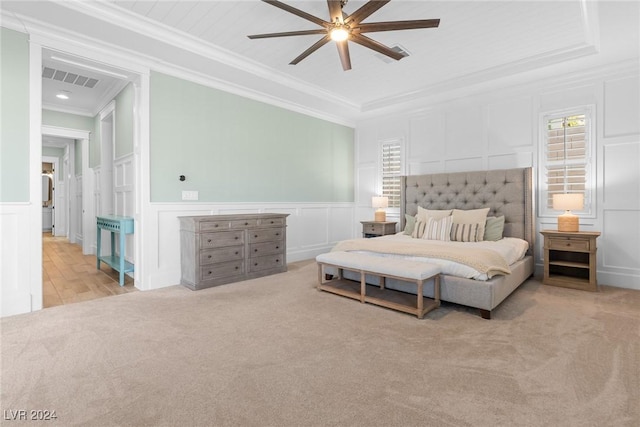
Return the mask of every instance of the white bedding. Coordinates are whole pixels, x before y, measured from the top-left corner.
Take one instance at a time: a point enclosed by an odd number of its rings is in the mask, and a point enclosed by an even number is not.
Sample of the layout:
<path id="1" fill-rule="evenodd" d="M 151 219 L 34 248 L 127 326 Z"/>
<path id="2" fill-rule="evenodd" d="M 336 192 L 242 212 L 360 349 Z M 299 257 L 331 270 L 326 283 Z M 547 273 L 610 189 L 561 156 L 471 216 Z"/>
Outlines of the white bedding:
<path id="1" fill-rule="evenodd" d="M 498 241 L 466 242 L 462 242 L 415 239 L 402 233 L 375 238 L 378 239 L 388 239 L 400 242 L 407 239 L 413 242 L 419 240 L 429 245 L 439 245 L 473 247 L 483 248 L 492 250 L 496 252 L 510 265 L 523 258 L 528 248 L 528 242 L 519 238 L 506 237 Z M 372 255 L 393 258 L 400 258 L 418 260 L 435 264 L 440 266 L 443 274 L 483 281 L 488 280 L 487 274 L 481 272 L 471 267 L 451 261 L 442 259 L 411 256 L 363 251 L 353 251 L 360 253 L 366 253 Z"/>

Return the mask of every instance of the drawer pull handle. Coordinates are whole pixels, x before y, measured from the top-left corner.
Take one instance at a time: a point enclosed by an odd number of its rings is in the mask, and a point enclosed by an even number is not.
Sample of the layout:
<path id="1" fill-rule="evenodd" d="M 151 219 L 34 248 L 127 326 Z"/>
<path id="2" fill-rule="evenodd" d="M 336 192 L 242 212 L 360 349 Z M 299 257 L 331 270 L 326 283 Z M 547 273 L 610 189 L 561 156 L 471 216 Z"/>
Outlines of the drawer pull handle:
<path id="1" fill-rule="evenodd" d="M 274 221 L 273 220 L 269 223 L 274 224 Z"/>
<path id="2" fill-rule="evenodd" d="M 276 246 L 276 249 L 279 249 L 279 246 Z"/>
<path id="3" fill-rule="evenodd" d="M 217 224 L 215 224 L 214 227 L 216 228 L 220 225 Z"/>
<path id="4" fill-rule="evenodd" d="M 235 240 L 238 240 L 240 238 L 237 236 L 236 235 Z"/>
<path id="5" fill-rule="evenodd" d="M 258 252 L 258 249 L 254 249 L 254 252 Z"/>
<path id="6" fill-rule="evenodd" d="M 235 255 L 238 255 L 240 253 L 237 251 L 236 250 Z"/>
<path id="7" fill-rule="evenodd" d="M 565 245 L 568 247 L 572 246 L 571 245 L 571 243 L 569 242 Z"/>
<path id="8" fill-rule="evenodd" d="M 240 268 L 237 266 L 235 266 L 235 269 L 237 270 Z"/>
<path id="9" fill-rule="evenodd" d="M 248 222 L 245 222 L 244 224 L 245 226 L 248 225 Z"/>
<path id="10" fill-rule="evenodd" d="M 210 239 L 208 239 L 208 243 L 211 243 L 212 240 Z"/>
<path id="11" fill-rule="evenodd" d="M 257 238 L 258 236 L 259 235 L 254 235 L 254 238 Z"/>
<path id="12" fill-rule="evenodd" d="M 280 262 L 279 259 L 276 259 L 276 263 Z"/>
<path id="13" fill-rule="evenodd" d="M 211 275 L 212 273 L 212 271 L 209 271 L 208 274 Z"/>
<path id="14" fill-rule="evenodd" d="M 254 266 L 258 266 L 258 265 L 257 261 L 255 264 L 254 262 Z"/>
<path id="15" fill-rule="evenodd" d="M 210 259 L 213 257 L 210 255 L 208 255 L 208 258 Z"/>
<path id="16" fill-rule="evenodd" d="M 276 236 L 279 236 L 281 234 L 279 233 L 275 233 Z"/>

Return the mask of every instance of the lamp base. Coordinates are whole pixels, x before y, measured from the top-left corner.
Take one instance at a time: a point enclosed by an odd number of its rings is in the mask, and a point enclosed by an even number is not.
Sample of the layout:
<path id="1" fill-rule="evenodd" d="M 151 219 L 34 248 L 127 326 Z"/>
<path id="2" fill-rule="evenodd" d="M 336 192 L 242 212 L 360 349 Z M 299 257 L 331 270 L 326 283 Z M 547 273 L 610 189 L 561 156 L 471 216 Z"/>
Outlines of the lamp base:
<path id="1" fill-rule="evenodd" d="M 376 209 L 374 218 L 375 222 L 386 222 L 386 212 L 382 210 L 377 210 Z"/>
<path id="2" fill-rule="evenodd" d="M 579 232 L 579 217 L 570 213 L 566 213 L 558 216 L 558 231 L 563 232 Z"/>

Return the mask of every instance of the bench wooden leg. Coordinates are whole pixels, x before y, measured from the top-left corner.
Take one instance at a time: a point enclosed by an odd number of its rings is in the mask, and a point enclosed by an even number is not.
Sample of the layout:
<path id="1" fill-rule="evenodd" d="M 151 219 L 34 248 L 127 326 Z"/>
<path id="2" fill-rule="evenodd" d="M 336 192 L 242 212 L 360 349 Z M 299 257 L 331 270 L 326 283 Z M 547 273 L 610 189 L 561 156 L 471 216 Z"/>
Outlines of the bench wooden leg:
<path id="1" fill-rule="evenodd" d="M 424 280 L 418 280 L 417 283 L 417 317 L 421 320 L 424 316 L 424 306 L 423 285 Z"/>
<path id="2" fill-rule="evenodd" d="M 366 293 L 366 276 L 365 272 L 362 271 L 360 272 L 361 276 L 361 286 L 360 299 L 361 303 L 365 303 Z"/>
<path id="3" fill-rule="evenodd" d="M 480 314 L 483 319 L 491 320 L 491 310 L 479 309 Z"/>

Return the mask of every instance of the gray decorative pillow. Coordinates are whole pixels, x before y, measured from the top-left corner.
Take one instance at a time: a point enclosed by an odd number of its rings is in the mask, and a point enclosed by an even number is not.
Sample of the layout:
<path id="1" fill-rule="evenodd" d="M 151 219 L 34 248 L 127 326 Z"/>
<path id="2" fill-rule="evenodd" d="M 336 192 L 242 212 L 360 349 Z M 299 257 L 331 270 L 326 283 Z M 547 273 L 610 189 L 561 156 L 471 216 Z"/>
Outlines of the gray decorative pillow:
<path id="1" fill-rule="evenodd" d="M 489 241 L 497 241 L 503 238 L 504 225 L 505 221 L 504 215 L 499 217 L 487 217 L 484 234 L 484 240 Z"/>
<path id="2" fill-rule="evenodd" d="M 408 235 L 412 235 L 416 222 L 416 217 L 411 215 L 405 214 L 405 224 L 404 233 L 402 234 Z"/>

